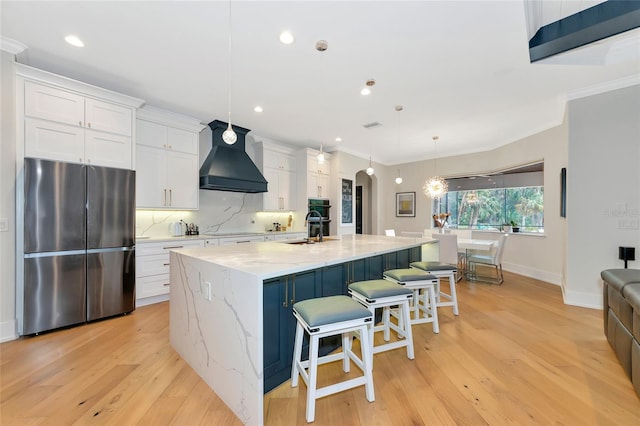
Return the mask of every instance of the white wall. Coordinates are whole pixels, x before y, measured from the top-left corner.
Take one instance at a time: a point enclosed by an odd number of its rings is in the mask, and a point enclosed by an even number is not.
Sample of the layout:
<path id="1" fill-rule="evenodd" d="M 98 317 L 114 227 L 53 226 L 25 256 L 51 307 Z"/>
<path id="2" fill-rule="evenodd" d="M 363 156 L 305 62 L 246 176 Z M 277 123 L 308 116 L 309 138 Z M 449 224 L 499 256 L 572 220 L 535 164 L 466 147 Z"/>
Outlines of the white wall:
<path id="1" fill-rule="evenodd" d="M 568 238 L 567 243 L 567 273 L 564 299 L 570 304 L 601 307 L 602 301 L 600 272 L 605 269 L 623 267 L 623 262 L 618 259 L 618 246 L 632 246 L 636 248 L 636 259 L 640 248 L 639 212 L 640 204 L 640 85 L 575 100 L 569 102 L 569 163 L 567 169 L 567 185 L 568 189 L 567 206 Z M 629 263 L 629 267 L 638 268 L 640 264 L 638 260 Z"/>
<path id="2" fill-rule="evenodd" d="M 441 158 L 437 159 L 437 173 L 445 178 L 490 172 L 539 161 L 544 159 L 544 170 L 545 236 L 516 235 L 510 239 L 503 258 L 504 269 L 548 282 L 560 285 L 562 281 L 565 219 L 560 217 L 560 171 L 567 163 L 568 126 L 564 124 L 491 151 L 465 155 Z M 387 167 L 386 180 L 381 183 L 382 197 L 386 199 L 383 208 L 386 213 L 384 227 L 393 228 L 398 232 L 407 231 L 421 231 L 432 226 L 432 200 L 423 193 L 422 187 L 426 179 L 434 174 L 434 162 L 429 160 Z M 395 192 L 416 192 L 416 218 L 395 217 Z M 396 171 L 399 167 L 403 181 L 400 185 L 395 183 Z"/>
<path id="3" fill-rule="evenodd" d="M 16 334 L 15 307 L 15 171 L 16 164 L 15 123 L 15 76 L 12 63 L 13 55 L 2 50 L 0 61 L 0 84 L 1 114 L 0 129 L 0 217 L 8 219 L 8 232 L 0 232 L 0 341 L 6 341 L 14 338 Z"/>

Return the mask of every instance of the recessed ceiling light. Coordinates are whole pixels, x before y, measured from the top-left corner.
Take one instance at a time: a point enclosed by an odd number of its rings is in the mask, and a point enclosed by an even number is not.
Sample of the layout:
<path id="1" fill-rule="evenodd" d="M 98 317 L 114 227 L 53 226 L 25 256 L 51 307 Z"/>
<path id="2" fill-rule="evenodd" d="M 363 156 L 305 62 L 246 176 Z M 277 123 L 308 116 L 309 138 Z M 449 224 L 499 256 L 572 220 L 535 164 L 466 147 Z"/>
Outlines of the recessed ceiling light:
<path id="1" fill-rule="evenodd" d="M 366 96 L 370 94 L 371 92 L 371 90 L 367 87 L 364 88 L 360 91 L 361 95 Z"/>
<path id="2" fill-rule="evenodd" d="M 337 142 L 341 142 L 342 140 L 342 138 L 340 137 L 336 137 L 335 140 Z"/>
<path id="3" fill-rule="evenodd" d="M 71 45 L 75 46 L 76 47 L 84 47 L 84 43 L 78 37 L 74 35 L 69 35 L 65 37 L 65 41 Z"/>
<path id="4" fill-rule="evenodd" d="M 279 38 L 282 43 L 288 45 L 293 43 L 294 42 L 294 38 L 292 34 L 288 31 L 284 31 L 280 34 Z"/>
<path id="5" fill-rule="evenodd" d="M 254 111 L 258 113 L 259 113 L 263 112 L 263 108 L 260 106 L 256 106 L 255 108 L 254 106 Z"/>

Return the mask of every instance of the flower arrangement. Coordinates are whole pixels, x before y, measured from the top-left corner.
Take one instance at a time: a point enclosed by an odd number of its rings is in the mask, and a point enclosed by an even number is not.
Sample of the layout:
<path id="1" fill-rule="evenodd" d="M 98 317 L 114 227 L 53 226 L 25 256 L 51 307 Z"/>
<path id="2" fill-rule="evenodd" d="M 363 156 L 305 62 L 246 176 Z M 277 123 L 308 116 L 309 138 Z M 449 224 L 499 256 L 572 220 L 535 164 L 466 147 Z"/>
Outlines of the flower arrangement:
<path id="1" fill-rule="evenodd" d="M 441 229 L 444 227 L 447 221 L 451 214 L 449 213 L 441 213 L 437 214 L 434 214 L 432 217 L 435 223 L 435 225 Z"/>

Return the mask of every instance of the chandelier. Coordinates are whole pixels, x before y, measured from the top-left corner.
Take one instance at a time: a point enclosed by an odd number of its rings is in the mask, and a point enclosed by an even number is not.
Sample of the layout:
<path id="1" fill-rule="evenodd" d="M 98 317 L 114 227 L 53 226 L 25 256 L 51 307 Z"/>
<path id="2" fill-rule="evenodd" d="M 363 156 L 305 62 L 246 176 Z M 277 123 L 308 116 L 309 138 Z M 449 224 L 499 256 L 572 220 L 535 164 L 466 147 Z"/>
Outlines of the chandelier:
<path id="1" fill-rule="evenodd" d="M 432 177 L 427 179 L 423 187 L 424 193 L 428 196 L 433 199 L 437 199 L 441 197 L 448 192 L 448 184 L 444 179 L 437 175 L 437 160 L 436 141 L 438 140 L 438 136 L 433 136 L 434 146 L 434 171 L 436 175 Z"/>

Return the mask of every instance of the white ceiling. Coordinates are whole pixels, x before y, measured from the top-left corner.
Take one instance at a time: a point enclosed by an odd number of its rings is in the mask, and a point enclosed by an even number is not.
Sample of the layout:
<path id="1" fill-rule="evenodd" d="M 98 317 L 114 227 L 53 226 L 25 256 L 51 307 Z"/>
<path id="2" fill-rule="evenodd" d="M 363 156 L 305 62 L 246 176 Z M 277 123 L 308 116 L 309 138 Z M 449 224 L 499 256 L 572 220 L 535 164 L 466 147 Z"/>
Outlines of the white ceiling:
<path id="1" fill-rule="evenodd" d="M 288 143 L 318 148 L 322 139 L 326 150 L 340 149 L 388 165 L 433 158 L 432 135 L 439 135 L 437 157 L 488 150 L 561 123 L 567 96 L 573 92 L 640 75 L 640 54 L 599 65 L 530 64 L 523 1 L 364 1 L 342 2 L 298 1 L 287 2 L 234 0 L 231 4 L 232 52 L 232 122 L 259 135 Z M 29 48 L 17 57 L 20 62 L 146 100 L 150 104 L 205 121 L 227 119 L 229 1 L 179 1 L 44 2 L 0 1 L 1 36 L 21 42 Z M 277 36 L 284 28 L 292 31 L 297 40 L 290 47 L 280 43 Z M 71 47 L 62 38 L 72 33 L 84 40 L 85 48 Z M 369 77 L 377 80 L 370 97 L 358 94 Z M 321 57 L 314 47 L 318 39 L 328 40 L 329 48 Z M 361 126 L 375 121 L 383 126 L 368 131 Z M 252 110 L 258 103 L 265 109 L 260 115 Z M 395 111 L 396 104 L 405 106 L 401 113 Z"/>

